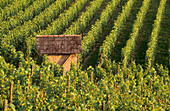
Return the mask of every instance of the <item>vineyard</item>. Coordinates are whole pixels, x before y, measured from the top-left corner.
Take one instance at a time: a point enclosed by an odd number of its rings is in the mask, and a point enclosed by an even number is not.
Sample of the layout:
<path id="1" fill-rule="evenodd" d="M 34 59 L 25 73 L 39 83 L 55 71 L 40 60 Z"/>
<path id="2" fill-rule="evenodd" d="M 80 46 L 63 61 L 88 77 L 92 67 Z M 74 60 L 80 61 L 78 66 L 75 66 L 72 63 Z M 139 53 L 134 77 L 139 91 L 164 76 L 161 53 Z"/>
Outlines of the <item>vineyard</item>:
<path id="1" fill-rule="evenodd" d="M 0 87 L 0 110 L 8 111 L 47 110 L 102 110 L 104 111 L 109 110 L 113 111 L 126 110 L 161 110 L 170 111 L 170 66 L 169 62 L 170 48 L 170 4 L 169 0 L 0 0 Z M 48 55 L 40 55 L 37 50 L 37 35 L 82 35 L 82 53 L 78 55 L 79 57 L 77 64 L 71 64 L 71 70 L 65 73 L 62 66 L 51 63 L 48 59 Z"/>

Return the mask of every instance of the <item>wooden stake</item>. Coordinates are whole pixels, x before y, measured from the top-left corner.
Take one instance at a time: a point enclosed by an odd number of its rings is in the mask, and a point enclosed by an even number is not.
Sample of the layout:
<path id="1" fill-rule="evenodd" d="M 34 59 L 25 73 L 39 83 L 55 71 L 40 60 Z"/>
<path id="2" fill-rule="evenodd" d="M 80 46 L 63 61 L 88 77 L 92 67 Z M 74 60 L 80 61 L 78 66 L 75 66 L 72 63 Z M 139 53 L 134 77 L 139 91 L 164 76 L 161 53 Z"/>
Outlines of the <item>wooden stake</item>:
<path id="1" fill-rule="evenodd" d="M 82 107 L 78 106 L 78 110 L 81 110 L 81 108 Z"/>
<path id="2" fill-rule="evenodd" d="M 70 81 L 70 75 L 68 75 L 68 82 L 67 83 L 68 87 L 68 91 L 69 91 L 69 87 Z"/>
<path id="3" fill-rule="evenodd" d="M 91 72 L 91 85 L 93 82 L 93 72 Z"/>
<path id="4" fill-rule="evenodd" d="M 11 82 L 10 89 L 10 103 L 12 103 L 12 92 L 13 86 L 13 82 Z"/>
<path id="5" fill-rule="evenodd" d="M 110 94 L 108 94 L 107 97 L 107 103 L 111 102 L 110 101 Z"/>
<path id="6" fill-rule="evenodd" d="M 154 104 L 152 104 L 152 109 L 154 109 Z"/>
<path id="7" fill-rule="evenodd" d="M 114 88 L 116 88 L 116 85 L 114 81 Z"/>
<path id="8" fill-rule="evenodd" d="M 151 79 L 151 83 L 150 86 L 152 92 L 152 81 Z"/>
<path id="9" fill-rule="evenodd" d="M 31 69 L 31 76 L 33 76 L 33 72 L 34 66 L 32 64 Z"/>
<path id="10" fill-rule="evenodd" d="M 28 79 L 30 79 L 30 72 L 28 75 Z"/>
<path id="11" fill-rule="evenodd" d="M 147 62 L 149 62 L 149 56 L 147 59 Z"/>
<path id="12" fill-rule="evenodd" d="M 143 84 L 141 87 L 141 98 L 143 98 Z"/>
<path id="13" fill-rule="evenodd" d="M 6 98 L 4 101 L 4 106 L 3 111 L 7 111 L 8 100 Z"/>
<path id="14" fill-rule="evenodd" d="M 14 73 L 14 67 L 12 73 L 13 75 Z"/>
<path id="15" fill-rule="evenodd" d="M 30 77 L 30 72 L 28 75 L 28 85 L 29 87 Z"/>
<path id="16" fill-rule="evenodd" d="M 118 65 L 117 73 L 118 72 L 119 74 L 120 66 L 121 65 Z"/>
<path id="17" fill-rule="evenodd" d="M 64 90 L 64 97 L 66 97 L 66 87 Z"/>
<path id="18" fill-rule="evenodd" d="M 105 102 L 103 100 L 103 111 L 105 111 Z"/>
<path id="19" fill-rule="evenodd" d="M 19 68 L 21 63 L 22 62 L 19 62 Z"/>
<path id="20" fill-rule="evenodd" d="M 147 105 L 145 105 L 145 111 L 147 109 Z"/>
<path id="21" fill-rule="evenodd" d="M 42 90 L 41 93 L 41 98 L 43 98 L 43 94 L 44 95 Z"/>
<path id="22" fill-rule="evenodd" d="M 125 55 L 123 55 L 123 62 L 125 59 Z"/>

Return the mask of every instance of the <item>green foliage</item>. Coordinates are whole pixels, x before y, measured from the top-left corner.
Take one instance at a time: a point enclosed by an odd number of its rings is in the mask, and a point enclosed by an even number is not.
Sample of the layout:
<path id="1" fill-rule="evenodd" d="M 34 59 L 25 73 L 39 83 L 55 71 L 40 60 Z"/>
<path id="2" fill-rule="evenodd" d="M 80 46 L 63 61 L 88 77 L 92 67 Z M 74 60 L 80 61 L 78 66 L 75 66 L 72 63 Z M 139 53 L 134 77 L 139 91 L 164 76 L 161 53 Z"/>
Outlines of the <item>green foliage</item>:
<path id="1" fill-rule="evenodd" d="M 33 18 L 34 16 L 39 14 L 41 10 L 43 10 L 53 2 L 56 0 L 52 0 L 46 1 L 44 0 L 42 3 L 42 0 L 35 0 L 37 1 L 33 2 L 34 3 L 27 8 L 27 9 L 19 11 L 17 14 L 11 17 L 9 17 L 7 21 L 3 21 L 2 24 L 3 24 L 2 27 L 3 27 L 2 32 L 7 34 L 8 30 L 11 30 L 18 26 L 23 24 L 25 22 Z"/>
<path id="2" fill-rule="evenodd" d="M 137 19 L 134 21 L 132 32 L 130 35 L 130 39 L 126 42 L 126 46 L 122 49 L 123 65 L 126 67 L 128 64 L 131 58 L 132 59 L 131 55 L 134 53 L 135 48 L 137 39 L 138 39 L 139 32 L 143 24 L 144 19 L 145 21 L 145 16 L 148 10 L 150 4 L 150 0 L 144 0 L 143 3 L 142 8 L 141 6 L 140 10 L 136 16 Z"/>
<path id="3" fill-rule="evenodd" d="M 115 10 L 117 6 L 120 2 L 120 0 L 111 0 L 113 1 L 109 2 L 105 9 L 103 10 L 100 16 L 100 19 L 96 21 L 94 25 L 93 24 L 91 29 L 87 34 L 87 36 L 83 37 L 82 43 L 82 47 L 83 53 L 82 51 L 81 58 L 83 59 L 88 55 L 90 51 L 92 51 L 93 48 L 97 40 L 98 41 L 100 38 L 99 39 L 100 35 L 102 32 L 104 28 L 105 27 L 106 27 L 108 22 L 112 15 L 112 14 Z"/>
<path id="4" fill-rule="evenodd" d="M 111 61 L 111 57 L 110 55 L 113 50 L 117 37 L 121 32 L 127 18 L 130 14 L 133 4 L 137 1 L 133 0 L 129 0 L 123 8 L 121 13 L 118 16 L 114 24 L 113 29 L 100 48 L 101 56 L 102 61 L 95 67 L 90 66 L 83 71 L 80 62 L 71 65 L 71 70 L 64 74 L 63 67 L 58 65 L 55 65 L 48 60 L 48 55 L 43 55 L 40 60 L 40 55 L 36 56 L 36 40 L 34 36 L 37 34 L 57 34 L 62 32 L 79 14 L 90 0 L 76 0 L 66 11 L 65 9 L 73 0 L 42 1 L 40 4 L 34 4 L 40 1 L 38 0 L 25 2 L 21 0 L 19 4 L 17 0 L 15 5 L 14 1 L 4 0 L 4 2 L 0 2 L 2 7 L 1 14 L 4 21 L 9 17 L 11 19 L 17 16 L 19 10 L 24 10 L 28 13 L 21 11 L 24 15 L 23 19 L 20 15 L 19 19 L 25 23 L 20 27 L 17 21 L 14 26 L 11 26 L 7 23 L 12 23 L 11 21 L 3 22 L 8 24 L 0 39 L 0 110 L 3 110 L 4 100 L 8 100 L 8 110 L 26 111 L 29 110 L 103 110 L 104 106 L 106 110 L 169 110 L 170 98 L 170 84 L 169 69 L 162 66 L 164 65 L 151 65 L 154 60 L 154 53 L 156 50 L 156 39 L 159 32 L 160 24 L 163 11 L 167 0 L 161 0 L 154 26 L 146 57 L 150 58 L 148 62 L 149 66 L 145 69 L 140 65 L 136 65 L 134 61 L 125 67 L 125 61 L 118 63 Z M 96 42 L 101 38 L 99 38 L 116 8 L 119 4 L 121 0 L 111 0 L 103 10 L 100 16 L 100 19 L 96 21 L 92 28 L 83 39 L 82 44 L 83 53 L 81 55 L 81 59 L 84 59 L 91 51 Z M 90 6 L 82 14 L 79 19 L 72 24 L 70 28 L 66 29 L 66 34 L 80 33 L 89 23 L 104 1 L 105 0 L 96 0 L 91 2 Z M 128 40 L 127 44 L 133 44 L 130 47 L 134 48 L 135 44 L 135 39 L 138 35 L 138 31 L 141 27 L 150 0 L 144 0 L 140 11 L 137 16 L 131 36 L 132 41 Z M 36 15 L 33 19 L 32 11 L 28 12 L 33 6 L 37 10 L 33 13 Z M 132 51 L 130 51 L 129 54 L 125 54 L 126 62 L 128 62 Z M 10 8 L 8 7 L 7 2 L 12 4 Z M 130 50 L 122 49 L 123 53 Z M 8 12 L 3 12 L 8 9 L 13 10 Z M 33 3 L 29 8 L 26 7 Z M 14 30 L 9 30 L 10 28 L 14 28 Z M 12 102 L 11 100 L 10 95 L 12 95 Z M 48 6 L 53 2 L 52 6 Z M 15 7 L 16 3 L 19 7 Z M 27 14 L 31 16 L 27 18 Z M 42 12 L 41 12 L 42 9 L 46 9 Z M 25 20 L 26 18 L 31 21 Z"/>
<path id="5" fill-rule="evenodd" d="M 120 35 L 120 33 L 125 23 L 128 16 L 129 16 L 132 9 L 133 4 L 137 1 L 135 0 L 130 0 L 124 5 L 126 6 L 122 6 L 123 8 L 122 7 L 122 12 L 118 15 L 117 19 L 114 24 L 113 29 L 109 35 L 107 36 L 102 45 L 101 47 L 100 45 L 100 52 L 101 60 L 101 64 L 103 64 L 105 59 L 109 59 L 113 50 L 115 46 L 116 40 L 117 42 L 118 35 Z"/>
<path id="6" fill-rule="evenodd" d="M 148 67 L 149 68 L 153 66 L 155 57 L 155 53 L 157 46 L 158 36 L 160 31 L 160 27 L 162 18 L 165 8 L 166 0 L 161 0 L 160 3 L 156 17 L 156 20 L 154 21 L 152 33 L 151 32 L 150 42 L 148 44 L 148 50 L 146 51 L 146 55 L 145 60 Z"/>
<path id="7" fill-rule="evenodd" d="M 10 90 L 10 83 L 14 81 L 13 88 L 13 99 L 9 106 L 9 109 L 18 110 L 55 110 L 53 109 L 61 110 L 66 109 L 75 110 L 82 109 L 86 110 L 91 109 L 98 110 L 102 110 L 102 104 L 105 100 L 105 108 L 108 110 L 116 109 L 114 110 L 141 110 L 139 109 L 148 110 L 154 109 L 157 110 L 162 109 L 169 110 L 169 85 L 170 81 L 168 73 L 169 73 L 168 69 L 163 69 L 163 67 L 158 65 L 156 68 L 146 69 L 145 70 L 140 66 L 136 66 L 134 62 L 129 68 L 125 68 L 121 69 L 121 65 L 114 62 L 112 64 L 113 69 L 107 70 L 99 66 L 95 68 L 89 67 L 87 71 L 83 71 L 76 66 L 77 65 L 72 65 L 72 69 L 65 76 L 59 67 L 51 63 L 47 60 L 47 56 L 43 56 L 43 62 L 41 67 L 32 62 L 31 65 L 34 65 L 33 76 L 31 73 L 31 68 L 28 62 L 23 62 L 22 67 L 16 68 L 12 65 L 8 63 L 6 63 L 4 58 L 0 57 L 1 63 L 0 67 L 1 71 L 0 76 L 1 77 L 0 86 L 2 90 L 0 92 L 0 108 L 3 109 L 3 103 L 4 98 L 9 100 Z M 91 83 L 90 75 L 88 75 L 92 73 L 94 74 L 95 80 Z M 70 82 L 68 86 L 68 74 L 70 77 Z M 108 99 L 107 95 L 110 95 L 109 99 Z M 30 73 L 30 78 L 27 77 Z M 12 72 L 14 67 L 14 73 Z M 110 72 L 116 72 L 114 74 Z"/>

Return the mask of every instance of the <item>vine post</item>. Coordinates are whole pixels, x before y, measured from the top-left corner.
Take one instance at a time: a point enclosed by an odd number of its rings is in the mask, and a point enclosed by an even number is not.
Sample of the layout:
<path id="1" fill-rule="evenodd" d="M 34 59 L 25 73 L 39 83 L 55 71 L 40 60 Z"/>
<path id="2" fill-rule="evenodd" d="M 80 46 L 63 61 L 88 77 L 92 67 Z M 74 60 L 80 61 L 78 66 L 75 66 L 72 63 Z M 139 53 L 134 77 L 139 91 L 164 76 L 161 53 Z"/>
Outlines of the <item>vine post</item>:
<path id="1" fill-rule="evenodd" d="M 64 97 L 66 97 L 66 87 L 64 90 Z"/>
<path id="2" fill-rule="evenodd" d="M 108 94 L 107 97 L 107 103 L 111 102 L 110 101 L 110 94 Z"/>
<path id="3" fill-rule="evenodd" d="M 11 82 L 10 87 L 10 103 L 12 103 L 12 92 L 13 86 L 13 82 Z"/>
<path id="4" fill-rule="evenodd" d="M 93 82 L 93 72 L 91 72 L 91 85 Z"/>
<path id="5" fill-rule="evenodd" d="M 141 84 L 141 98 L 143 98 L 143 86 Z"/>
<path id="6" fill-rule="evenodd" d="M 32 65 L 31 68 L 31 76 L 33 76 L 34 65 Z"/>
<path id="7" fill-rule="evenodd" d="M 67 83 L 68 87 L 68 91 L 69 91 L 70 79 L 70 75 L 68 75 L 68 79 Z"/>
<path id="8" fill-rule="evenodd" d="M 3 111 L 7 111 L 8 100 L 6 99 L 5 98 L 4 103 Z"/>
<path id="9" fill-rule="evenodd" d="M 14 76 L 14 69 L 13 67 L 12 73 Z"/>
<path id="10" fill-rule="evenodd" d="M 103 101 L 103 105 L 102 110 L 105 111 L 105 101 Z"/>

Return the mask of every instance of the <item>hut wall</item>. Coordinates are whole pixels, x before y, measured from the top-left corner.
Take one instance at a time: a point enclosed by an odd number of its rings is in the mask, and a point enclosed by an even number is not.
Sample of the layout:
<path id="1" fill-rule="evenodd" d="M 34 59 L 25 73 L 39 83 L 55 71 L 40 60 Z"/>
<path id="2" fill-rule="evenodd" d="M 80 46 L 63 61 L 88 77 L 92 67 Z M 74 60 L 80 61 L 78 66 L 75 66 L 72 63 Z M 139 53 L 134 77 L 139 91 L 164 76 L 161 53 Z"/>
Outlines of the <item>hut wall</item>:
<path id="1" fill-rule="evenodd" d="M 55 64 L 56 66 L 56 64 L 63 65 L 63 64 L 65 61 L 70 55 L 48 55 L 48 57 L 49 61 Z"/>
<path id="2" fill-rule="evenodd" d="M 77 54 L 71 54 L 70 56 L 63 65 L 64 69 L 65 72 L 69 71 L 71 67 L 71 63 L 77 63 L 78 58 L 77 60 Z"/>
<path id="3" fill-rule="evenodd" d="M 49 61 L 55 64 L 56 66 L 56 64 L 63 65 L 64 69 L 64 73 L 70 70 L 71 66 L 71 63 L 77 63 L 78 58 L 77 60 L 77 54 L 72 54 L 70 55 L 48 55 L 48 57 Z"/>

